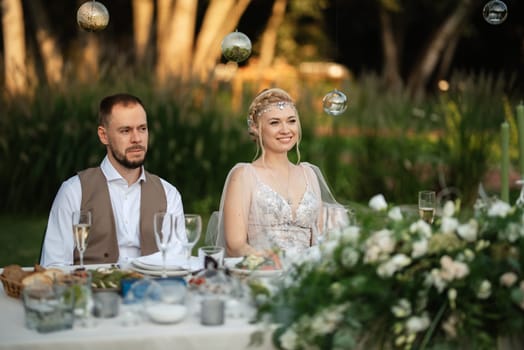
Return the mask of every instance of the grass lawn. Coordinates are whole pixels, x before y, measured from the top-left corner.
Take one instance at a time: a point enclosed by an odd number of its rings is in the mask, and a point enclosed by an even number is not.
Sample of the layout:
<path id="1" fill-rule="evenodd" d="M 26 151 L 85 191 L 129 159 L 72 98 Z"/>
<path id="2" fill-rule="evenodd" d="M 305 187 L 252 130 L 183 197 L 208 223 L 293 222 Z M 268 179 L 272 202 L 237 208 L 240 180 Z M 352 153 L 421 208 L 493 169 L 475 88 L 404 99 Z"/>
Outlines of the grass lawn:
<path id="1" fill-rule="evenodd" d="M 0 268 L 10 264 L 17 264 L 23 266 L 31 266 L 39 261 L 39 254 L 45 228 L 47 224 L 47 214 L 40 216 L 17 216 L 1 214 L 0 217 Z"/>

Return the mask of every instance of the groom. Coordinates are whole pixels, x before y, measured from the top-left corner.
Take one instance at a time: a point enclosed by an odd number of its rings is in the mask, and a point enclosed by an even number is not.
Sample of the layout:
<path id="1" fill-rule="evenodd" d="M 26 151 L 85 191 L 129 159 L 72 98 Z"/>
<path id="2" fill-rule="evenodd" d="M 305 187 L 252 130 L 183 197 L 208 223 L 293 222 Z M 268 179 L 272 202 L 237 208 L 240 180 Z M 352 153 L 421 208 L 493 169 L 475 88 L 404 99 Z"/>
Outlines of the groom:
<path id="1" fill-rule="evenodd" d="M 181 195 L 175 187 L 163 179 L 146 171 L 143 166 L 148 148 L 148 135 L 147 115 L 143 104 L 139 98 L 129 94 L 122 93 L 105 97 L 99 104 L 99 123 L 97 131 L 100 142 L 106 146 L 107 153 L 99 167 L 86 169 L 63 182 L 53 202 L 44 239 L 40 262 L 41 266 L 54 266 L 78 264 L 78 257 L 74 242 L 72 228 L 72 212 L 82 210 L 90 210 L 92 214 L 92 224 L 87 241 L 87 248 L 84 255 L 84 262 L 88 264 L 111 263 L 125 263 L 131 259 L 157 251 L 153 229 L 153 214 L 158 211 L 166 211 L 180 218 L 184 216 Z M 175 245 L 181 247 L 180 242 Z"/>

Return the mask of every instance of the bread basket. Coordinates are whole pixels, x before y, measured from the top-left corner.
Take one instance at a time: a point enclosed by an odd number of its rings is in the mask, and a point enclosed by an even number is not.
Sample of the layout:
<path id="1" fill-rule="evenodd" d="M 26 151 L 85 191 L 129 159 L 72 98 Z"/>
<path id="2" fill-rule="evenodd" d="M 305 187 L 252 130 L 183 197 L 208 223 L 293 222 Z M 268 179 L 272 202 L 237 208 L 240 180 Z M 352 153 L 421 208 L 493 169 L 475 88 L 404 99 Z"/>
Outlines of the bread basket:
<path id="1" fill-rule="evenodd" d="M 23 286 L 21 282 L 12 280 L 7 278 L 2 274 L 0 274 L 0 278 L 2 282 L 5 293 L 9 296 L 15 298 L 20 298 L 21 294 L 22 294 Z"/>

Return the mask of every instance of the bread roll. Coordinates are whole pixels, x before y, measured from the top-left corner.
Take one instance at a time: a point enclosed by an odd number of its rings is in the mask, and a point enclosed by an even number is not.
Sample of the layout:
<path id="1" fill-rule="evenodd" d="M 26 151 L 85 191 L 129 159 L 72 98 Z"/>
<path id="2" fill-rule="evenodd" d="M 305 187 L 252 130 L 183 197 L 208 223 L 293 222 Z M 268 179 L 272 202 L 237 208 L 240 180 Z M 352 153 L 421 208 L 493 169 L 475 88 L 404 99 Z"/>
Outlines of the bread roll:
<path id="1" fill-rule="evenodd" d="M 23 278 L 21 282 L 23 286 L 28 286 L 34 284 L 39 284 L 47 286 L 52 286 L 53 282 L 53 279 L 42 272 L 34 272 L 36 273 L 32 273 L 27 276 Z"/>
<path id="2" fill-rule="evenodd" d="M 65 276 L 65 272 L 62 270 L 58 268 L 49 268 L 45 270 L 42 273 L 51 278 L 52 281 L 63 281 Z"/>

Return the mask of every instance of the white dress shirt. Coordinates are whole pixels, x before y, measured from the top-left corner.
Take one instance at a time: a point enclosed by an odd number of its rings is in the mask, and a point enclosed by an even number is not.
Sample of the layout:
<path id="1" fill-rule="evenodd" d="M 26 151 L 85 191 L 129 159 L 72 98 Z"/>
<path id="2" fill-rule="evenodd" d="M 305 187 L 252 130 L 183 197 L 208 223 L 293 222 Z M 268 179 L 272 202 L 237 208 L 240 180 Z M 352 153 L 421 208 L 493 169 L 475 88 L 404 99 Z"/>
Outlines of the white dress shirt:
<path id="1" fill-rule="evenodd" d="M 107 180 L 114 218 L 119 250 L 119 263 L 125 265 L 129 260 L 140 256 L 140 211 L 141 189 L 140 181 L 145 179 L 143 166 L 140 178 L 134 184 L 128 185 L 126 180 L 117 172 L 106 156 L 101 163 L 100 167 Z M 40 264 L 44 266 L 60 266 L 73 264 L 73 255 L 75 247 L 72 230 L 72 212 L 80 210 L 82 195 L 80 177 L 76 175 L 63 182 L 53 202 L 47 226 Z M 176 215 L 179 222 L 183 222 L 184 213 L 181 196 L 177 189 L 165 180 L 160 179 L 166 195 L 167 205 L 167 212 Z M 176 236 L 177 241 L 170 252 L 182 251 L 182 247 Z"/>

